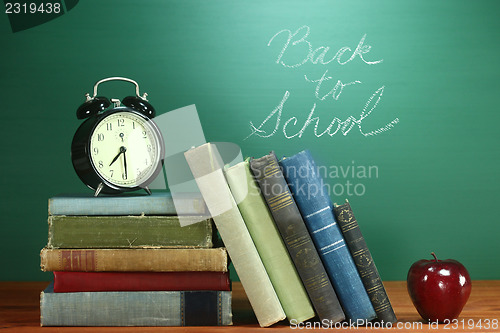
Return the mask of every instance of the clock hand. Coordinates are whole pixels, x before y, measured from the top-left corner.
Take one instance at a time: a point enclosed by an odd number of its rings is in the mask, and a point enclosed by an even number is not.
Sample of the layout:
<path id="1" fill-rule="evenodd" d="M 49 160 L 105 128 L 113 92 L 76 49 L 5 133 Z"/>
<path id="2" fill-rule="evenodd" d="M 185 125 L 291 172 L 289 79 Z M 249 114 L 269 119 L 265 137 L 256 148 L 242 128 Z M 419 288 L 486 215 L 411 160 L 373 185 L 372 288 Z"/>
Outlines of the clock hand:
<path id="1" fill-rule="evenodd" d="M 125 153 L 126 149 L 125 147 L 120 147 L 123 148 L 123 159 L 124 167 L 125 179 L 127 179 L 127 166 L 126 157 Z"/>
<path id="2" fill-rule="evenodd" d="M 118 154 L 116 155 L 112 161 L 109 166 L 110 166 L 118 159 L 120 155 L 126 151 L 126 148 L 123 146 L 121 146 L 119 150 L 120 150 Z"/>
<path id="3" fill-rule="evenodd" d="M 120 148 L 120 152 L 117 154 L 109 165 L 110 166 L 117 160 L 122 153 L 121 149 Z"/>

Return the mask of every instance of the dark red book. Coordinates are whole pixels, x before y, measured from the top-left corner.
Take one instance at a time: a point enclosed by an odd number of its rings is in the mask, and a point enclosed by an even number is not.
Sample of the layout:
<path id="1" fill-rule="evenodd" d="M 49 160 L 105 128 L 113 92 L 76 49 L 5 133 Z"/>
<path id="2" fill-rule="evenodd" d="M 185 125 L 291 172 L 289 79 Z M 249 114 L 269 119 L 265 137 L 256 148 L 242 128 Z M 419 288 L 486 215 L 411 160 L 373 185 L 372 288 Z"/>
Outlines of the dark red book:
<path id="1" fill-rule="evenodd" d="M 111 291 L 184 291 L 205 290 L 226 291 L 230 291 L 230 281 L 228 272 L 68 272 L 58 271 L 54 272 L 54 292 L 88 292 Z"/>

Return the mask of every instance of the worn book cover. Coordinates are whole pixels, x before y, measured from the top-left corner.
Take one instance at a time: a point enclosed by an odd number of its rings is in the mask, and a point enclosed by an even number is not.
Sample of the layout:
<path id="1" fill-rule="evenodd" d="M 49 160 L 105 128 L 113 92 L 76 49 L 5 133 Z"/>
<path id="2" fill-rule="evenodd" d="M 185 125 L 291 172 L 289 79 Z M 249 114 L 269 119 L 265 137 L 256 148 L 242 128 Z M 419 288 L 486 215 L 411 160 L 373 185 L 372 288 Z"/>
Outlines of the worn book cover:
<path id="1" fill-rule="evenodd" d="M 54 292 L 86 292 L 109 291 L 174 291 L 197 290 L 230 290 L 230 281 L 228 272 L 71 272 L 57 271 L 53 272 L 54 278 Z"/>
<path id="2" fill-rule="evenodd" d="M 334 216 L 330 199 L 316 165 L 308 150 L 284 159 L 280 162 L 285 177 L 320 256 L 345 312 L 349 320 L 356 321 L 361 320 L 367 321 L 374 319 L 376 315 L 370 300 L 364 287 L 352 257 L 346 245 L 341 231 Z"/>
<path id="3" fill-rule="evenodd" d="M 226 249 L 222 248 L 200 249 L 163 249 L 159 248 L 143 249 L 49 249 L 45 248 L 41 250 L 41 267 L 42 271 L 86 271 L 90 272 L 97 271 L 136 271 L 153 272 L 190 271 L 210 271 L 227 272 L 228 261 Z"/>
<path id="4" fill-rule="evenodd" d="M 254 311 L 260 326 L 266 327 L 286 318 L 286 317 L 272 284 L 233 197 L 224 176 L 222 159 L 215 145 L 208 143 L 185 152 L 185 156 L 194 177 L 230 256 L 233 264 Z"/>
<path id="5" fill-rule="evenodd" d="M 232 325 L 231 291 L 144 291 L 122 292 L 89 292 L 67 293 L 54 293 L 52 284 L 41 293 L 40 300 L 40 318 L 41 326 L 205 326 Z"/>
<path id="6" fill-rule="evenodd" d="M 132 193 L 125 193 L 118 196 L 102 194 L 95 198 L 92 193 L 82 194 L 63 194 L 52 197 L 48 201 L 48 211 L 49 215 L 150 215 L 177 215 L 178 213 L 184 215 L 207 215 L 207 209 L 202 198 L 199 194 L 187 193 L 180 193 L 176 194 L 175 206 L 171 193 L 163 191 L 153 191 L 151 195 Z"/>
<path id="7" fill-rule="evenodd" d="M 250 170 L 248 159 L 226 169 L 225 174 L 232 193 L 237 203 L 238 207 L 257 249 L 288 319 L 300 322 L 312 318 L 315 314 L 306 292 L 272 217 L 258 186 Z"/>
<path id="8" fill-rule="evenodd" d="M 260 158 L 250 160 L 250 166 L 283 239 L 316 312 L 321 320 L 329 320 L 336 322 L 343 320 L 345 316 L 332 285 L 305 225 L 301 215 L 280 169 L 275 154 L 271 153 Z"/>
<path id="9" fill-rule="evenodd" d="M 397 319 L 379 274 L 376 266 L 351 207 L 347 199 L 344 204 L 340 205 L 334 204 L 334 212 L 348 247 L 353 257 L 355 263 L 373 306 L 379 321 L 394 323 Z"/>
<path id="10" fill-rule="evenodd" d="M 203 221 L 181 227 L 178 216 L 78 216 L 52 215 L 48 218 L 49 231 L 47 248 L 131 248 L 162 247 L 209 248 L 213 246 L 216 235 L 215 227 L 213 228 L 211 219 L 203 219 L 197 216 L 192 217 L 193 221 Z M 183 219 L 190 219 L 186 215 Z"/>

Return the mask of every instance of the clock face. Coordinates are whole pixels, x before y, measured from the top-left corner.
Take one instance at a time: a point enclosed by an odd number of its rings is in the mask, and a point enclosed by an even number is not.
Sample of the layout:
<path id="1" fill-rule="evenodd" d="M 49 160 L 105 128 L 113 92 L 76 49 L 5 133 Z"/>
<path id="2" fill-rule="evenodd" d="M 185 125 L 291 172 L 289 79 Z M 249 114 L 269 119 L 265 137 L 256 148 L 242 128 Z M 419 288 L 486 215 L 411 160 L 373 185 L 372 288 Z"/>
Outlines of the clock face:
<path id="1" fill-rule="evenodd" d="M 106 182 L 119 187 L 131 188 L 139 186 L 148 181 L 152 177 L 161 161 L 161 139 L 155 126 L 151 121 L 133 112 L 122 111 L 113 113 L 103 118 L 95 127 L 90 137 L 90 158 L 95 170 Z"/>

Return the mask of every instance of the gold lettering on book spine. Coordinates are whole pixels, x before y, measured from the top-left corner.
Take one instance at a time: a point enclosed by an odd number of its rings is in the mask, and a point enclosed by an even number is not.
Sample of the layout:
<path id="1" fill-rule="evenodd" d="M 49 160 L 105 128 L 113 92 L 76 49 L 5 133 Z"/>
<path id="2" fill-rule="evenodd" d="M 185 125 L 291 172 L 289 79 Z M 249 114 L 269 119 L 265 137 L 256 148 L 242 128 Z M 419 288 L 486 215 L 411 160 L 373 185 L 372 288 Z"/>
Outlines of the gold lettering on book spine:
<path id="1" fill-rule="evenodd" d="M 64 250 L 59 252 L 59 264 L 62 270 L 67 271 L 96 271 L 96 259 L 95 250 Z"/>
<path id="2" fill-rule="evenodd" d="M 284 192 L 282 193 L 277 195 L 273 197 L 268 199 L 269 204 L 271 205 L 271 204 L 275 205 L 276 203 L 276 202 L 280 201 L 285 198 L 286 198 L 287 194 L 288 193 Z"/>
<path id="3" fill-rule="evenodd" d="M 268 204 L 271 211 L 275 212 L 284 208 L 294 203 L 293 199 L 290 192 L 286 189 L 282 189 L 282 193 L 276 195 L 268 200 Z M 259 181 L 268 178 L 275 176 L 281 173 L 281 171 L 276 160 L 272 160 L 264 167 L 264 171 L 262 175 L 259 179 Z M 267 189 L 273 192 L 273 188 Z"/>
<path id="4" fill-rule="evenodd" d="M 297 237 L 294 234 L 294 238 L 292 239 L 289 237 L 287 237 L 286 241 L 290 248 L 290 249 L 294 249 L 302 247 L 307 244 L 311 242 L 310 237 L 307 235 L 305 235 Z"/>
<path id="5" fill-rule="evenodd" d="M 342 205 L 344 206 L 341 210 L 338 215 L 338 222 L 339 222 L 343 232 L 345 233 L 355 229 L 357 228 L 357 221 L 355 220 L 353 215 L 350 209 L 346 208 L 346 205 Z"/>
<path id="6" fill-rule="evenodd" d="M 313 291 L 323 288 L 329 285 L 329 281 L 328 277 L 324 273 L 320 274 L 304 280 L 304 284 L 308 290 Z"/>
<path id="7" fill-rule="evenodd" d="M 268 204 L 271 210 L 275 212 L 286 207 L 290 205 L 294 202 L 292 197 L 289 192 L 284 192 L 274 197 L 269 200 Z"/>
<path id="8" fill-rule="evenodd" d="M 260 180 L 271 177 L 277 174 L 281 171 L 276 161 L 272 160 L 271 160 L 269 164 L 268 164 L 264 167 L 264 171 L 262 177 L 260 177 Z"/>
<path id="9" fill-rule="evenodd" d="M 222 315 L 223 317 L 222 304 L 222 293 L 221 291 L 217 291 L 217 317 L 218 315 L 217 319 L 218 325 L 221 326 L 223 325 L 223 320 Z"/>
<path id="10" fill-rule="evenodd" d="M 297 267 L 299 267 L 303 269 L 306 268 L 306 269 L 311 268 L 315 266 L 319 263 L 319 257 L 311 257 L 315 250 L 316 249 L 306 246 L 296 252 L 294 262 L 296 263 Z"/>
<path id="11" fill-rule="evenodd" d="M 364 248 L 361 249 L 356 251 L 352 253 L 352 255 L 358 268 L 361 277 L 365 277 L 370 275 L 374 273 L 373 267 L 373 261 L 370 255 L 369 254 L 368 249 Z"/>
<path id="12" fill-rule="evenodd" d="M 180 294 L 180 310 L 181 324 L 184 325 L 185 325 L 185 292 L 181 291 Z"/>
<path id="13" fill-rule="evenodd" d="M 378 311 L 382 311 L 390 307 L 390 304 L 386 295 L 384 291 L 382 283 L 380 282 L 375 286 L 366 290 L 373 304 L 375 310 Z"/>

